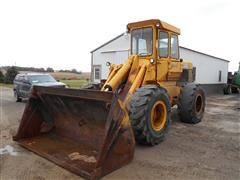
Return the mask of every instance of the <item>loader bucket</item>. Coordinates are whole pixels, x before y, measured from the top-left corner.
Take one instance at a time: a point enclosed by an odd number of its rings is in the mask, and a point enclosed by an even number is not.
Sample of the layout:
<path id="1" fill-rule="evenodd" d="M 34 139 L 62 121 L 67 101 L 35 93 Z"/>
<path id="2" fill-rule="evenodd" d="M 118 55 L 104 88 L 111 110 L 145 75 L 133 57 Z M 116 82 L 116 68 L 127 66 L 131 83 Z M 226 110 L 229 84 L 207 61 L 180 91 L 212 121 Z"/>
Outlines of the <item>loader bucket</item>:
<path id="1" fill-rule="evenodd" d="M 123 123 L 124 118 L 128 118 L 127 113 L 120 106 L 118 96 L 110 92 L 105 92 L 92 90 L 60 88 L 33 86 L 32 94 L 26 106 L 17 134 L 12 138 L 24 147 L 53 162 L 87 179 L 97 179 L 127 164 L 133 159 L 135 142 L 131 127 L 129 121 Z"/>

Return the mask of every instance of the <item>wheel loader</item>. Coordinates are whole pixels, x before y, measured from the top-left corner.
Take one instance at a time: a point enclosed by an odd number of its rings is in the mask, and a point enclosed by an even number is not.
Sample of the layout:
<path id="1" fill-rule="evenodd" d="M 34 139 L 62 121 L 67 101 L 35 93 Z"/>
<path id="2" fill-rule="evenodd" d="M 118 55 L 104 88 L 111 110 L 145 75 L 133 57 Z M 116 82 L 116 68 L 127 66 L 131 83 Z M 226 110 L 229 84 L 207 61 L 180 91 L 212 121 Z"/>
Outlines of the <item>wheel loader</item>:
<path id="1" fill-rule="evenodd" d="M 171 107 L 177 105 L 180 118 L 183 122 L 196 124 L 201 121 L 204 114 L 205 104 L 205 94 L 203 89 L 199 85 L 194 84 L 195 74 L 195 69 L 191 62 L 183 61 L 179 56 L 178 35 L 180 35 L 180 29 L 162 21 L 156 19 L 131 23 L 126 26 L 131 36 L 131 54 L 124 64 L 111 64 L 109 68 L 109 74 L 107 79 L 103 80 L 99 88 L 73 89 L 64 89 L 49 87 L 34 86 L 29 100 L 26 105 L 17 134 L 13 137 L 20 145 L 53 162 L 87 179 L 98 179 L 107 174 L 131 162 L 134 155 L 135 142 L 146 145 L 152 146 L 157 145 L 164 140 L 168 132 L 171 120 Z"/>

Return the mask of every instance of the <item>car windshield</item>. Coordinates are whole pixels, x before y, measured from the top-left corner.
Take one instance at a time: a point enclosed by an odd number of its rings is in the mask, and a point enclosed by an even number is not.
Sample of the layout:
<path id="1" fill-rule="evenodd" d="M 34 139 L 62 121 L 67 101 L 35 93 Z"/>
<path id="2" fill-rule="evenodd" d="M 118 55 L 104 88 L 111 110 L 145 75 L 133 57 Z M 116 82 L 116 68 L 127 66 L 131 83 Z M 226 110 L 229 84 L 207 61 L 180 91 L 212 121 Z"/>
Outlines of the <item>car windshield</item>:
<path id="1" fill-rule="evenodd" d="M 131 52 L 132 50 L 132 55 L 148 56 L 152 54 L 152 50 L 153 42 L 152 43 L 153 35 L 152 28 L 148 27 L 150 28 L 144 28 L 132 30 L 131 37 L 131 42 L 132 40 L 131 46 L 132 44 Z"/>
<path id="2" fill-rule="evenodd" d="M 31 75 L 33 76 L 29 76 L 29 80 L 33 83 L 37 83 L 52 82 L 56 82 L 56 81 L 52 76 L 48 75 Z"/>

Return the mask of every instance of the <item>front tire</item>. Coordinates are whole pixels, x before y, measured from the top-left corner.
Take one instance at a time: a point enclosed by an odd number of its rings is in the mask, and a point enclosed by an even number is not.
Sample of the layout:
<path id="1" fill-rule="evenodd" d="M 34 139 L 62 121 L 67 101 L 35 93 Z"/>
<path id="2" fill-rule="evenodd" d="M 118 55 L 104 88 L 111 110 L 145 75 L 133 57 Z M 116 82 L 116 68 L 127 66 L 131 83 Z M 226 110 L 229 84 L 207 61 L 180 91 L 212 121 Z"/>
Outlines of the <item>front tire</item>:
<path id="1" fill-rule="evenodd" d="M 17 90 L 14 90 L 14 97 L 16 98 L 16 102 L 21 102 L 22 100 L 22 98 L 20 98 L 17 92 Z"/>
<path id="2" fill-rule="evenodd" d="M 232 94 L 232 89 L 231 85 L 227 84 L 226 86 L 225 84 L 223 91 L 225 95 L 226 95 Z"/>
<path id="3" fill-rule="evenodd" d="M 136 141 L 141 144 L 156 145 L 163 141 L 168 131 L 170 123 L 170 119 L 171 107 L 170 100 L 166 90 L 165 89 L 155 85 L 148 85 L 140 88 L 136 90 L 136 91 L 133 95 L 129 105 L 129 111 L 130 119 L 134 133 Z"/>
<path id="4" fill-rule="evenodd" d="M 182 87 L 178 102 L 178 111 L 180 118 L 180 119 L 182 122 L 195 124 L 200 122 L 202 119 L 204 114 L 205 108 L 205 93 L 203 89 L 198 85 L 194 84 L 186 84 Z"/>

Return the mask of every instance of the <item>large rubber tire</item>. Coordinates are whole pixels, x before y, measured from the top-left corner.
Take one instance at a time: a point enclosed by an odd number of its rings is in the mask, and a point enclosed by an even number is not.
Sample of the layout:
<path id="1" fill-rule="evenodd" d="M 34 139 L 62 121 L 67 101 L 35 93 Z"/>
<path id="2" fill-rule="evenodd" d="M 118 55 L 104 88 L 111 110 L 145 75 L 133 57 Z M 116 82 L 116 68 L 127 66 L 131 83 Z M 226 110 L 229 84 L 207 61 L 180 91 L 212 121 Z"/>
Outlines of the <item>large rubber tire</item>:
<path id="1" fill-rule="evenodd" d="M 18 94 L 17 90 L 14 90 L 14 97 L 16 98 L 16 102 L 22 102 L 22 99 Z"/>
<path id="2" fill-rule="evenodd" d="M 232 94 L 232 89 L 231 85 L 227 84 L 226 86 L 225 84 L 223 91 L 225 95 Z"/>
<path id="3" fill-rule="evenodd" d="M 186 84 L 182 87 L 178 102 L 178 111 L 180 118 L 180 119 L 182 122 L 195 124 L 200 122 L 202 119 L 204 114 L 205 108 L 205 93 L 203 89 L 200 86 L 193 83 L 189 84 Z"/>
<path id="4" fill-rule="evenodd" d="M 170 100 L 166 90 L 165 89 L 155 85 L 148 85 L 140 88 L 136 90 L 136 91 L 133 95 L 131 100 L 129 104 L 129 114 L 136 141 L 141 144 L 156 145 L 163 141 L 168 131 L 170 123 L 170 119 L 171 107 Z"/>

